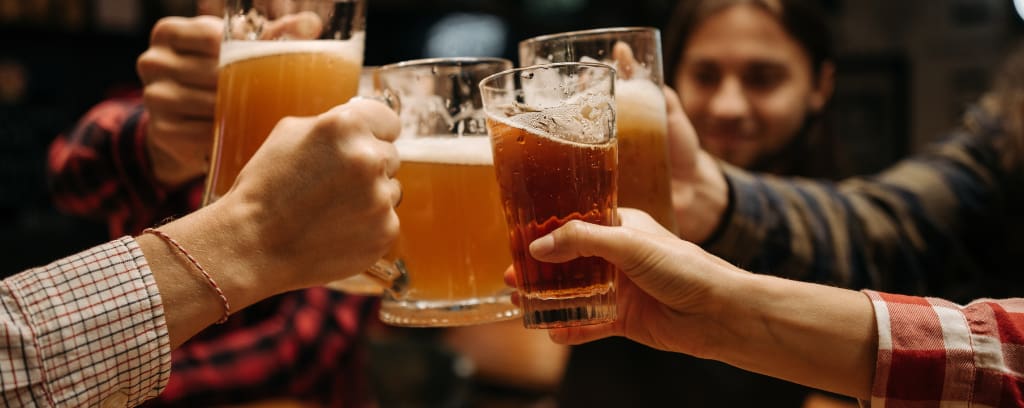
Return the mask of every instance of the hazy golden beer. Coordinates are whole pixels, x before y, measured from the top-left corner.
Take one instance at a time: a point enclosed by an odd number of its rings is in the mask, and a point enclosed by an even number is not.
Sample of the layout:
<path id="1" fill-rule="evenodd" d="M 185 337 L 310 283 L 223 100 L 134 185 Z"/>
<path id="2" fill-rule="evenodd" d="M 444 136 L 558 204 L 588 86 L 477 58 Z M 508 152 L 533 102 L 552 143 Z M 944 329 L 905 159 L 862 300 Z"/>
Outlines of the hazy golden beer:
<path id="1" fill-rule="evenodd" d="M 620 62 L 612 60 L 615 46 L 619 42 L 629 46 L 636 61 L 629 69 L 628 76 L 620 74 L 615 84 L 617 111 L 617 133 L 619 153 L 619 171 L 618 198 L 620 206 L 640 209 L 648 213 L 663 226 L 672 231 L 676 228 L 675 214 L 671 202 L 670 166 L 667 151 L 667 124 L 664 97 L 660 88 L 663 81 L 660 33 L 657 29 L 644 27 L 627 27 L 589 30 L 554 34 L 528 39 L 519 43 L 520 62 L 525 66 L 544 63 L 571 62 L 587 59 L 597 60 L 617 67 Z"/>
<path id="2" fill-rule="evenodd" d="M 406 291 L 420 301 L 455 301 L 507 294 L 508 289 L 503 280 L 503 272 L 511 263 L 506 228 L 501 209 L 497 185 L 495 181 L 489 140 L 485 137 L 430 137 L 399 140 L 396 144 L 403 164 L 397 176 L 403 187 L 403 204 L 396 210 L 402 223 L 397 253 L 411 272 Z"/>
<path id="3" fill-rule="evenodd" d="M 403 131 L 395 144 L 402 162 L 396 177 L 403 186 L 403 201 L 396 211 L 400 220 L 400 236 L 394 252 L 404 276 L 383 294 L 380 312 L 381 321 L 391 324 L 409 326 L 455 326 L 506 320 L 517 317 L 520 311 L 511 301 L 512 289 L 503 283 L 503 273 L 512 262 L 494 173 L 491 149 L 477 85 L 482 78 L 513 66 L 510 61 L 496 58 L 448 58 L 408 61 L 378 68 L 375 78 L 376 93 L 399 105 Z"/>
<path id="4" fill-rule="evenodd" d="M 663 226 L 673 231 L 676 223 L 671 200 L 669 165 L 667 151 L 667 121 L 664 97 L 657 85 L 646 79 L 616 80 L 616 120 L 619 155 L 619 206 L 643 209 Z"/>
<path id="5" fill-rule="evenodd" d="M 323 40 L 295 41 L 233 41 L 222 44 L 221 59 L 215 115 L 215 133 L 213 154 L 204 199 L 208 203 L 220 197 L 229 190 L 241 169 L 261 145 L 278 121 L 287 116 L 304 116 L 317 115 L 346 102 L 357 93 L 363 52 L 363 33 L 346 41 Z"/>
<path id="6" fill-rule="evenodd" d="M 538 66 L 505 72 L 485 79 L 481 84 L 494 158 L 494 165 L 509 233 L 509 242 L 517 275 L 517 286 L 524 324 L 528 328 L 551 328 L 610 322 L 616 318 L 616 275 L 614 265 L 598 257 L 582 257 L 563 263 L 549 263 L 536 260 L 529 253 L 529 244 L 574 219 L 605 226 L 616 224 L 618 163 L 614 121 L 615 115 L 612 84 L 615 74 L 610 66 L 599 64 L 564 63 Z"/>

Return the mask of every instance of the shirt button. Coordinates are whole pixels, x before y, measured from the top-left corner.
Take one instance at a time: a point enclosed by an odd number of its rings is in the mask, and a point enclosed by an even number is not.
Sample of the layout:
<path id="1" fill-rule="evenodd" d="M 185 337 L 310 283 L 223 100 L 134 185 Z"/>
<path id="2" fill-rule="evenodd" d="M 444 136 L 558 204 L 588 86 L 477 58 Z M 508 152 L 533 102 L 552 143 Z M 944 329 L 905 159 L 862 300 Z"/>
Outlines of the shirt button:
<path id="1" fill-rule="evenodd" d="M 129 398 L 129 394 L 123 390 L 115 391 L 101 402 L 101 407 L 106 408 L 122 408 L 126 407 Z"/>

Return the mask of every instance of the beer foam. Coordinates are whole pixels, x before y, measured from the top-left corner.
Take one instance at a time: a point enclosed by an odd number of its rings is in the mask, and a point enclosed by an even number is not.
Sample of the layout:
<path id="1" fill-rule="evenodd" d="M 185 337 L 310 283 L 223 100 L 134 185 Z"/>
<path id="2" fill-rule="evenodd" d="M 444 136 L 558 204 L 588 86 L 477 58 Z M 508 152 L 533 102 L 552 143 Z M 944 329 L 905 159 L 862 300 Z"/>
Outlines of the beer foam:
<path id="1" fill-rule="evenodd" d="M 493 165 L 490 137 L 483 136 L 463 137 L 441 136 L 437 137 L 407 137 L 399 138 L 395 143 L 401 161 L 463 165 Z"/>
<path id="2" fill-rule="evenodd" d="M 362 63 L 365 32 L 357 32 L 349 39 L 340 41 L 336 40 L 257 41 L 230 41 L 222 43 L 219 63 L 220 67 L 236 62 L 244 60 L 275 55 L 294 53 L 326 53 L 335 54 L 345 59 Z"/>
<path id="3" fill-rule="evenodd" d="M 642 128 L 658 125 L 664 127 L 667 120 L 665 113 L 666 109 L 664 96 L 660 88 L 654 83 L 645 79 L 631 79 L 627 80 L 617 80 L 615 85 L 618 125 L 621 127 L 626 126 Z"/>
<path id="4" fill-rule="evenodd" d="M 491 117 L 508 125 L 555 141 L 591 147 L 603 145 L 613 138 L 608 132 L 614 132 L 614 128 L 608 130 L 608 121 L 612 121 L 610 105 L 611 101 L 606 97 L 590 95 L 579 95 L 578 98 L 568 101 L 563 105 L 536 111 L 519 112 L 510 114 L 501 118 Z"/>

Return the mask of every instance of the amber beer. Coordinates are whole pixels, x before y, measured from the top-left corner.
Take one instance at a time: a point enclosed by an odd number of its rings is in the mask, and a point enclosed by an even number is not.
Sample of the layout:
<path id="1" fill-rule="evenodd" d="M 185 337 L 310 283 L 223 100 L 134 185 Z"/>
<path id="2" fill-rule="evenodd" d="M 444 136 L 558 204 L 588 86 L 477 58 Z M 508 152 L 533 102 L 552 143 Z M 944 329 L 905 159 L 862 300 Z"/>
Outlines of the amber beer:
<path id="1" fill-rule="evenodd" d="M 676 231 L 676 222 L 671 200 L 670 168 L 667 150 L 667 123 L 664 97 L 660 88 L 663 82 L 660 31 L 650 27 L 618 27 L 550 34 L 525 40 L 519 43 L 520 61 L 524 66 L 551 62 L 567 62 L 595 60 L 621 68 L 623 64 L 630 64 L 630 69 L 621 69 L 615 84 L 615 97 L 617 105 L 617 133 L 619 152 L 619 206 L 643 209 L 669 231 Z M 628 46 L 631 57 L 629 61 L 616 61 L 616 47 Z"/>
<path id="2" fill-rule="evenodd" d="M 503 281 L 503 272 L 512 263 L 507 242 L 507 230 L 501 210 L 498 188 L 495 182 L 489 140 L 483 136 L 457 138 L 449 137 L 424 137 L 397 140 L 396 145 L 403 164 L 397 175 L 403 189 L 403 202 L 407 204 L 396 209 L 401 222 L 398 254 L 411 271 L 408 291 L 416 293 L 416 298 L 425 301 L 442 301 L 497 296 L 509 292 Z"/>
<path id="3" fill-rule="evenodd" d="M 669 165 L 667 151 L 667 123 L 664 96 L 656 84 L 646 79 L 616 80 L 615 86 L 617 118 L 616 122 L 619 153 L 619 206 L 624 207 L 639 208 L 650 214 L 660 224 L 671 231 L 675 230 L 676 222 L 671 201 Z"/>
<path id="4" fill-rule="evenodd" d="M 525 113 L 505 118 L 494 117 L 489 110 L 488 127 L 491 133 L 495 167 L 507 221 L 510 229 L 510 240 L 525 326 L 533 328 L 560 327 L 614 320 L 614 310 L 593 310 L 613 307 L 615 300 L 615 270 L 613 265 L 598 257 L 580 258 L 561 264 L 539 262 L 529 255 L 528 247 L 531 242 L 572 220 L 579 220 L 602 225 L 612 225 L 616 215 L 617 149 L 615 139 L 596 145 L 572 142 L 529 126 L 531 122 L 542 121 L 546 112 Z M 604 315 L 597 319 L 589 319 L 589 315 Z"/>
<path id="5" fill-rule="evenodd" d="M 241 169 L 261 145 L 279 120 L 286 116 L 307 116 L 319 114 L 347 101 L 357 93 L 363 54 L 363 34 L 359 32 L 347 40 L 265 41 L 230 41 L 222 43 L 219 79 L 215 115 L 215 133 L 213 153 L 204 198 L 205 204 L 214 201 L 230 189 Z"/>

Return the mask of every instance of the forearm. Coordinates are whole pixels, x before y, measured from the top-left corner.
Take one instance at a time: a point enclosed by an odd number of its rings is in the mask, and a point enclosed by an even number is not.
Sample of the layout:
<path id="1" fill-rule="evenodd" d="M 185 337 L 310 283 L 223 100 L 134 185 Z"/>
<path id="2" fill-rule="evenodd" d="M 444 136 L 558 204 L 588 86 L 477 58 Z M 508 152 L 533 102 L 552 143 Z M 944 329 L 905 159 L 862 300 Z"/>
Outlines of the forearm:
<path id="1" fill-rule="evenodd" d="M 245 242 L 247 234 L 232 226 L 245 225 L 237 211 L 222 211 L 214 217 L 210 207 L 206 207 L 186 217 L 158 228 L 175 240 L 193 256 L 223 291 L 230 304 L 231 312 L 235 312 L 262 299 L 285 290 L 282 282 L 268 281 L 264 266 L 255 261 L 259 255 L 242 249 L 255 247 Z M 146 257 L 158 286 L 164 306 L 171 347 L 175 348 L 189 338 L 221 318 L 224 312 L 223 304 L 211 285 L 181 252 L 154 234 L 145 234 L 136 238 Z"/>
<path id="2" fill-rule="evenodd" d="M 979 137 L 964 135 L 902 162 L 875 176 L 849 179 L 839 183 L 758 175 L 725 166 L 733 207 L 713 242 L 704 243 L 705 249 L 745 269 L 797 279 L 852 288 L 869 288 L 904 293 L 949 294 L 949 281 L 976 280 L 977 276 L 949 275 L 969 270 L 985 270 L 986 260 L 979 257 L 978 248 L 964 238 L 988 235 L 992 227 L 1005 225 L 1005 208 L 1011 207 L 1002 188 L 1019 184 L 1005 177 L 1009 172 L 998 167 L 998 137 Z"/>
<path id="3" fill-rule="evenodd" d="M 813 387 L 867 400 L 870 394 L 877 355 L 877 327 L 871 303 L 865 295 L 854 291 L 760 275 L 751 274 L 737 277 L 736 289 L 717 320 L 726 326 L 715 358 L 741 368 Z M 736 297 L 734 293 L 745 293 L 744 297 Z"/>

